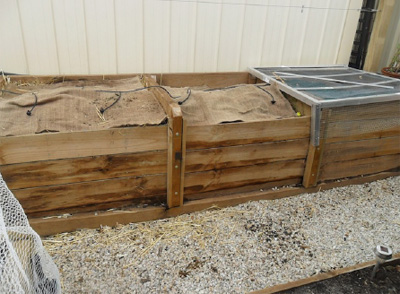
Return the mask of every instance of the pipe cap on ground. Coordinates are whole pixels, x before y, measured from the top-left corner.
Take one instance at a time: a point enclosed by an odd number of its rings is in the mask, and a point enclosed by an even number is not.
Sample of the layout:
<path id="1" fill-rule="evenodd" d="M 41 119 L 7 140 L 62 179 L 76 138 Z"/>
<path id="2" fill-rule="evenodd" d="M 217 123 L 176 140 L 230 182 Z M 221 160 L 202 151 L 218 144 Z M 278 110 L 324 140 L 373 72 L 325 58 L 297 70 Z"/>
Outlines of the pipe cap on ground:
<path id="1" fill-rule="evenodd" d="M 390 247 L 383 245 L 379 245 L 375 248 L 374 252 L 377 257 L 383 260 L 388 260 L 392 258 L 392 250 Z"/>

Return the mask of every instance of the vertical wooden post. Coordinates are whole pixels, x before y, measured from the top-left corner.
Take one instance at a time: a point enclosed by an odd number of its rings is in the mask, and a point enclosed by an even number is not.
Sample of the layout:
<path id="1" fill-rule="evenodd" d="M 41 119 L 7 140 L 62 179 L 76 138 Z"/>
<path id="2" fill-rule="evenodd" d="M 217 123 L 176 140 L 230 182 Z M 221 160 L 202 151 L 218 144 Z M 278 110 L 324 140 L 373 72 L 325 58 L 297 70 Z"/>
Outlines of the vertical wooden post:
<path id="1" fill-rule="evenodd" d="M 318 146 L 314 146 L 314 142 L 310 142 L 308 153 L 306 160 L 306 164 L 303 179 L 303 186 L 306 188 L 313 187 L 317 185 L 318 181 L 321 164 L 326 136 L 326 132 L 327 128 L 329 113 L 328 115 L 329 110 L 324 110 L 322 111 L 320 124 L 319 139 L 320 137 Z"/>
<path id="2" fill-rule="evenodd" d="M 183 202 L 184 174 L 185 156 L 186 147 L 185 138 L 185 127 L 180 106 L 162 89 L 155 87 L 149 89 L 156 97 L 166 113 L 168 117 L 168 153 L 167 176 L 167 204 L 168 208 L 181 206 Z M 143 83 L 146 87 L 151 86 L 159 86 L 150 76 L 144 76 Z"/>

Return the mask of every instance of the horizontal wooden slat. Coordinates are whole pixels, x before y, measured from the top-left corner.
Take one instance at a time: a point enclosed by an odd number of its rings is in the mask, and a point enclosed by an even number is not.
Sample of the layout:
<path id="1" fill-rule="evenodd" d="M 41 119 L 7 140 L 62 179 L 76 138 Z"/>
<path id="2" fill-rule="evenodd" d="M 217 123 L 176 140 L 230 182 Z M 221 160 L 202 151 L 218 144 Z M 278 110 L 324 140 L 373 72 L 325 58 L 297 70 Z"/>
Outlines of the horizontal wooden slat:
<path id="1" fill-rule="evenodd" d="M 155 174 L 166 173 L 167 169 L 167 151 L 153 151 L 151 152 L 146 152 L 112 155 L 106 155 L 90 157 L 68 159 L 43 161 L 6 165 L 0 166 L 0 171 L 7 184 L 10 189 L 15 189 L 63 184 L 106 179 L 122 177 L 129 177 Z"/>
<path id="2" fill-rule="evenodd" d="M 160 74 L 156 74 L 157 81 L 160 85 L 164 85 L 174 87 L 182 87 L 207 86 L 211 88 L 224 87 L 239 84 L 244 84 L 248 83 L 249 77 L 249 73 L 245 72 L 227 72 L 223 73 L 182 73 Z"/>
<path id="3" fill-rule="evenodd" d="M 296 140 L 275 142 L 267 143 L 263 143 L 215 148 L 195 150 L 188 150 L 186 160 L 185 172 L 195 172 L 209 170 L 251 165 L 280 161 L 296 159 L 305 159 L 307 153 L 309 142 L 309 138 Z"/>
<path id="4" fill-rule="evenodd" d="M 368 139 L 387 137 L 400 136 L 400 116 L 398 117 L 390 117 L 383 119 L 360 120 L 352 121 L 344 121 L 332 122 L 327 126 L 326 137 L 326 143 L 338 142 L 343 141 L 352 141 Z"/>
<path id="5" fill-rule="evenodd" d="M 339 179 L 349 177 L 353 177 L 363 175 L 367 175 L 395 169 L 400 167 L 400 154 L 394 154 L 396 155 L 391 155 L 368 158 L 359 159 L 347 161 L 335 162 L 328 163 L 322 166 L 321 169 L 320 181 Z"/>
<path id="6" fill-rule="evenodd" d="M 375 139 L 355 141 L 341 142 L 326 144 L 323 159 L 323 164 L 331 162 L 352 160 L 357 159 L 367 158 L 379 156 L 388 155 L 400 153 L 400 137 L 396 136 L 397 137 L 390 137 Z"/>
<path id="7" fill-rule="evenodd" d="M 287 187 L 277 190 L 258 190 L 250 192 L 235 194 L 229 194 L 225 196 L 214 198 L 210 198 L 188 202 L 179 207 L 168 209 L 162 207 L 130 208 L 122 210 L 107 211 L 95 213 L 93 212 L 79 213 L 67 218 L 53 218 L 49 219 L 37 218 L 29 218 L 30 224 L 35 231 L 42 236 L 51 235 L 64 232 L 73 231 L 82 228 L 97 228 L 101 225 L 113 226 L 117 224 L 127 224 L 133 222 L 140 222 L 172 217 L 183 214 L 202 210 L 217 206 L 221 208 L 235 205 L 249 201 L 268 200 L 272 200 L 296 195 L 306 193 L 311 193 L 348 185 L 355 185 L 378 180 L 394 176 L 398 176 L 400 172 L 388 172 L 367 176 L 319 184 L 318 186 L 309 188 L 299 187 Z"/>
<path id="8" fill-rule="evenodd" d="M 251 192 L 258 191 L 262 192 L 263 191 L 267 191 L 273 188 L 282 189 L 289 186 L 300 186 L 303 178 L 300 175 L 299 177 L 275 181 L 271 181 L 260 184 L 247 185 L 239 187 L 230 188 L 221 190 L 217 190 L 206 192 L 202 192 L 194 194 L 185 194 L 185 201 L 188 202 L 206 198 L 213 199 L 217 199 L 221 197 L 224 197 L 228 195 L 232 195 Z"/>
<path id="9" fill-rule="evenodd" d="M 387 102 L 377 103 L 364 104 L 355 106 L 349 106 L 334 108 L 329 109 L 330 121 L 349 121 L 360 120 L 381 119 L 385 119 L 391 117 L 400 117 L 400 100 Z"/>
<path id="10" fill-rule="evenodd" d="M 104 209 L 104 204 L 110 202 L 110 207 L 114 207 L 113 202 L 127 201 L 138 198 L 157 196 L 166 194 L 166 174 L 148 176 L 133 178 L 120 178 L 70 184 L 66 185 L 58 185 L 32 188 L 11 190 L 19 201 L 27 214 L 48 211 L 87 206 L 89 205 L 102 204 Z"/>
<path id="11" fill-rule="evenodd" d="M 187 126 L 187 149 L 198 149 L 214 147 L 231 146 L 236 145 L 280 141 L 305 138 L 308 138 L 310 134 L 310 117 L 301 117 L 297 118 L 291 118 L 278 120 L 255 122 L 237 123 L 202 126 Z"/>
<path id="12" fill-rule="evenodd" d="M 48 84 L 52 84 L 61 82 L 72 81 L 95 81 L 114 80 L 132 78 L 141 75 L 139 74 L 118 74 L 116 75 L 12 75 L 8 76 L 11 82 L 26 82 L 24 83 L 31 82 L 29 83 L 35 82 L 39 82 Z"/>
<path id="13" fill-rule="evenodd" d="M 185 194 L 197 193 L 222 189 L 226 189 L 250 185 L 259 184 L 271 181 L 276 181 L 285 179 L 294 178 L 302 176 L 304 169 L 304 160 L 295 160 L 291 161 L 283 161 L 257 165 L 224 169 L 194 173 L 185 173 Z"/>
<path id="14" fill-rule="evenodd" d="M 140 152 L 144 151 L 167 150 L 167 125 L 161 126 L 153 126 L 111 129 L 107 130 L 82 132 L 41 134 L 27 136 L 5 137 L 0 138 L 0 165 L 48 160 L 114 154 Z"/>

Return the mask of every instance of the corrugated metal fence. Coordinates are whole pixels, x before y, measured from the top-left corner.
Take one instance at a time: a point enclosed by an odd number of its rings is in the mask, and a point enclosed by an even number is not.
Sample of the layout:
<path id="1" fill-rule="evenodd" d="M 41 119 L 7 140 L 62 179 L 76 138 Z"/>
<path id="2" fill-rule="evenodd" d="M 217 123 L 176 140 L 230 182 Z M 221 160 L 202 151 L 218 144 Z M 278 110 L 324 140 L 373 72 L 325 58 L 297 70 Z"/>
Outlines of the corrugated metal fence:
<path id="1" fill-rule="evenodd" d="M 99 74 L 122 73 L 231 71 L 244 70 L 249 66 L 332 64 L 347 64 L 349 58 L 362 0 L 175 0 L 0 0 L 0 69 L 10 72 L 37 74 Z"/>

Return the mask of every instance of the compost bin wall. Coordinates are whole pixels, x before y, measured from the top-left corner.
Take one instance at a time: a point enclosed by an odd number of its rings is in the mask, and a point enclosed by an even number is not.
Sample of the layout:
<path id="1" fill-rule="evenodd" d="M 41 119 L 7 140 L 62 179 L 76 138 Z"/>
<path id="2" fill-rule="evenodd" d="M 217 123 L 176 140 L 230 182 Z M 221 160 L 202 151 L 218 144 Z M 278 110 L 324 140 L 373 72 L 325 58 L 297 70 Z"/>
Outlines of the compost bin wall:
<path id="1" fill-rule="evenodd" d="M 323 110 L 321 125 L 323 126 L 321 132 L 323 155 L 322 153 L 319 181 L 321 182 L 349 177 L 353 177 L 372 174 L 387 171 L 395 171 L 400 169 L 400 100 L 395 101 L 334 108 Z"/>

